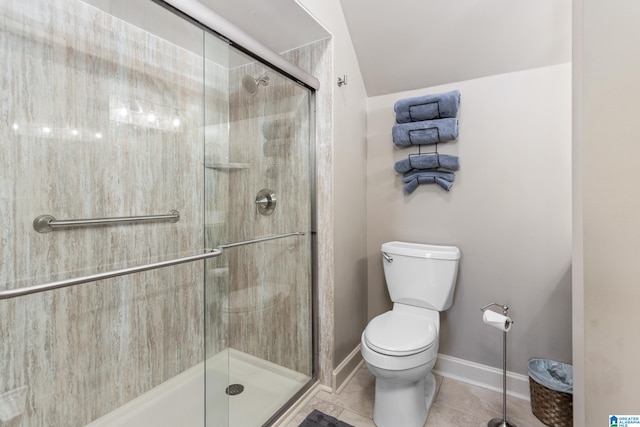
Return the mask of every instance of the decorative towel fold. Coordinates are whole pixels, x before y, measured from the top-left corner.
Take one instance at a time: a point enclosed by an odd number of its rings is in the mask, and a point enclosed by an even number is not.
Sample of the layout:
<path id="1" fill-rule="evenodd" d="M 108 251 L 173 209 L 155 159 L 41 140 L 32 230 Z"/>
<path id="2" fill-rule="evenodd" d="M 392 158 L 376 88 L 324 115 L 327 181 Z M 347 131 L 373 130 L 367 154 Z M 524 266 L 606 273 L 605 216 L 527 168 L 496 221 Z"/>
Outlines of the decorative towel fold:
<path id="1" fill-rule="evenodd" d="M 405 194 L 411 194 L 419 185 L 436 183 L 442 188 L 447 191 L 449 191 L 452 185 L 452 183 L 446 180 L 439 177 L 426 177 L 422 178 L 417 178 L 412 180 L 408 183 L 403 186 L 403 191 L 404 189 Z"/>
<path id="2" fill-rule="evenodd" d="M 456 139 L 458 135 L 458 120 L 454 118 L 447 118 L 445 119 L 440 119 L 394 125 L 392 131 L 393 141 L 396 146 L 400 147 L 414 145 L 432 144 Z"/>
<path id="3" fill-rule="evenodd" d="M 424 169 L 443 168 L 451 170 L 459 170 L 459 160 L 457 156 L 433 153 L 435 154 L 416 155 L 416 156 L 411 155 L 406 159 L 396 162 L 394 166 L 394 170 L 399 173 L 409 172 L 412 169 Z"/>
<path id="4" fill-rule="evenodd" d="M 447 172 L 435 170 L 414 170 L 403 174 L 402 179 L 403 182 L 406 183 L 418 177 L 438 177 L 446 180 L 452 183 L 455 179 L 455 174 L 452 172 Z"/>
<path id="5" fill-rule="evenodd" d="M 419 185 L 436 183 L 442 188 L 447 191 L 449 191 L 455 178 L 455 173 L 430 170 L 414 170 L 403 174 L 402 181 L 407 184 L 402 188 L 406 194 L 411 194 Z"/>
<path id="6" fill-rule="evenodd" d="M 460 100 L 460 92 L 456 90 L 444 93 L 427 95 L 399 100 L 395 103 L 394 108 L 397 123 L 405 123 L 436 119 L 445 118 L 453 118 L 457 116 Z"/>

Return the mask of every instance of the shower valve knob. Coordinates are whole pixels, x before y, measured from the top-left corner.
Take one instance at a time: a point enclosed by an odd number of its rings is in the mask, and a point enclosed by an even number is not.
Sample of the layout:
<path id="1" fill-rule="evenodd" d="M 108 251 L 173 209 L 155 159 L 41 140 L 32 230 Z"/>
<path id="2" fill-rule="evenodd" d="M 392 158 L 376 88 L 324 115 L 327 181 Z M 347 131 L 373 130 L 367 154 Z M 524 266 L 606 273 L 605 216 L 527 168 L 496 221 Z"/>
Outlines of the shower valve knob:
<path id="1" fill-rule="evenodd" d="M 257 208 L 259 214 L 264 215 L 268 215 L 272 214 L 275 209 L 276 205 L 276 201 L 275 194 L 272 190 L 268 189 L 262 189 L 257 195 L 255 201 Z"/>

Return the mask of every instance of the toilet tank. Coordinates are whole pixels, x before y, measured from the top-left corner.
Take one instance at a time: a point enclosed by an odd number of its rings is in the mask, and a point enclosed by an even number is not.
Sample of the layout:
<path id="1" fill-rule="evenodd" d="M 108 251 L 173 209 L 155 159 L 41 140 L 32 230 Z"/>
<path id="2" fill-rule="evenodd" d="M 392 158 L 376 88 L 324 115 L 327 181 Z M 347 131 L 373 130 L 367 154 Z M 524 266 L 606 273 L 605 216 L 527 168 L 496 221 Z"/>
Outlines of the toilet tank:
<path id="1" fill-rule="evenodd" d="M 447 310 L 452 304 L 456 281 L 460 256 L 460 250 L 456 247 L 400 242 L 395 241 L 382 244 L 382 249 L 384 272 L 388 289 L 392 302 L 411 305 L 439 311 Z"/>

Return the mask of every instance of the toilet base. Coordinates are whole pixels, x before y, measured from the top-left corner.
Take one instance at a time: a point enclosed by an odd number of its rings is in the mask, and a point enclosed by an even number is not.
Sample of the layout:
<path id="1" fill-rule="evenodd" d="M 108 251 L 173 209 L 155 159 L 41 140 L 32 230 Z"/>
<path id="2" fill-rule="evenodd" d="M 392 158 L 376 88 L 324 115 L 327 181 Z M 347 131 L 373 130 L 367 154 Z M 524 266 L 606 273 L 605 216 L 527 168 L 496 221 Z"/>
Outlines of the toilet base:
<path id="1" fill-rule="evenodd" d="M 373 415 L 373 420 L 377 427 L 423 427 L 425 423 L 435 395 L 436 385 L 434 375 L 430 371 L 426 376 L 413 383 L 393 383 L 376 378 L 375 389 L 375 397 Z"/>

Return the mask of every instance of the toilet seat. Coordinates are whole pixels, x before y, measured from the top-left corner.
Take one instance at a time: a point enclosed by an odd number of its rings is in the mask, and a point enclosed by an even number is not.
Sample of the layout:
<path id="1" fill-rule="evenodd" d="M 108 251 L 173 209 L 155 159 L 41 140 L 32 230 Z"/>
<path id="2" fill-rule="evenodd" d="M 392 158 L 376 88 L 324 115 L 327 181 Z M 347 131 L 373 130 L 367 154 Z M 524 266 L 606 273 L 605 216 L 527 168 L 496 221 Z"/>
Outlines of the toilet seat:
<path id="1" fill-rule="evenodd" d="M 392 310 L 376 317 L 369 322 L 363 334 L 367 346 L 372 350 L 378 353 L 391 356 L 408 356 L 423 352 L 432 347 L 438 342 L 436 323 L 431 318 L 396 310 Z"/>

